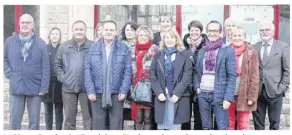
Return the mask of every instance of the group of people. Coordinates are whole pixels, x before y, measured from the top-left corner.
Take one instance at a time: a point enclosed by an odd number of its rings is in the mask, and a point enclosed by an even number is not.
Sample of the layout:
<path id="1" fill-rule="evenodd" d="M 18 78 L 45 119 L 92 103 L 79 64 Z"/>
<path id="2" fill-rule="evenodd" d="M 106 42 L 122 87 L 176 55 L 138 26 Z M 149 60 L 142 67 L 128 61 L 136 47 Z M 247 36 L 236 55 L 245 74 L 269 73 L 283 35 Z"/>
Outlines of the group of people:
<path id="1" fill-rule="evenodd" d="M 34 21 L 31 15 L 25 14 L 20 17 L 20 32 L 6 39 L 4 49 L 4 74 L 9 80 L 10 88 L 9 92 L 10 126 L 11 130 L 20 130 L 26 103 L 28 112 L 29 124 L 29 129 L 38 131 L 39 127 L 41 101 L 45 106 L 45 121 L 47 130 L 52 130 L 53 124 L 53 110 L 55 110 L 55 122 L 57 130 L 76 130 L 76 119 L 79 101 L 85 130 L 123 130 L 124 120 L 129 119 L 133 120 L 135 130 L 190 130 L 192 116 L 194 116 L 194 130 L 245 130 L 249 129 L 249 118 L 252 113 L 255 130 L 265 130 L 265 124 L 266 108 L 269 118 L 270 130 L 278 130 L 284 94 L 289 89 L 290 75 L 290 58 L 289 45 L 274 38 L 275 28 L 273 23 L 265 22 L 259 24 L 260 41 L 254 45 L 247 42 L 245 30 L 231 18 L 226 19 L 223 27 L 218 21 L 210 21 L 206 26 L 206 34 L 202 33 L 204 28 L 200 21 L 196 20 L 190 22 L 188 26 L 189 33 L 182 39 L 173 27 L 171 14 L 163 13 L 159 19 L 161 26 L 160 32 L 154 33 L 147 25 L 139 25 L 132 21 L 126 23 L 122 29 L 119 39 L 117 25 L 114 21 L 109 20 L 97 25 L 95 32 L 95 40 L 91 41 L 86 36 L 86 23 L 80 20 L 74 22 L 72 26 L 73 38 L 61 44 L 61 30 L 56 27 L 50 30 L 47 44 L 33 32 Z M 141 83 L 150 84 L 152 93 L 152 104 L 144 104 L 130 99 L 131 92 Z M 63 108 L 65 117 L 63 128 Z"/>

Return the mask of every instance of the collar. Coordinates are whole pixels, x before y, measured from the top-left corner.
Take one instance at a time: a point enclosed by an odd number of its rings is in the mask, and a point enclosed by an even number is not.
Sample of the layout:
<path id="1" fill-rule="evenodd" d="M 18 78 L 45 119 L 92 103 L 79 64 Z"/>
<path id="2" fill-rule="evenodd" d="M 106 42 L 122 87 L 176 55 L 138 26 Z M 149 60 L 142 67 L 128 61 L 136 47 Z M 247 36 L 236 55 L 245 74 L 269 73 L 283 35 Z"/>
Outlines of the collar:
<path id="1" fill-rule="evenodd" d="M 272 38 L 271 40 L 267 42 L 268 45 L 271 46 L 273 45 L 274 39 Z M 266 43 L 264 42 L 262 41 L 262 46 Z"/>

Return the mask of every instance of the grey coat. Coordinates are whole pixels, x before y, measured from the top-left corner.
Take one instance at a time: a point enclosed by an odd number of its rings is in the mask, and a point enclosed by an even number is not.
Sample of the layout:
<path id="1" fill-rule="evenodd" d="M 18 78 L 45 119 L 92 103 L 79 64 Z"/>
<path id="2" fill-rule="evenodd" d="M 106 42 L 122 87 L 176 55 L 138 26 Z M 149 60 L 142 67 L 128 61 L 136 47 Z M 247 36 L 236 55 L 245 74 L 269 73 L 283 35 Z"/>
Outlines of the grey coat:
<path id="1" fill-rule="evenodd" d="M 257 50 L 259 59 L 260 85 L 259 93 L 261 93 L 262 87 L 261 83 L 262 84 L 264 83 L 267 94 L 270 98 L 274 98 L 284 94 L 286 90 L 288 90 L 290 83 L 290 49 L 288 44 L 274 39 L 273 44 L 271 50 L 269 54 L 268 59 L 265 63 L 262 62 L 261 57 L 261 52 L 262 42 L 259 42 L 254 45 L 253 46 L 255 50 Z"/>
<path id="2" fill-rule="evenodd" d="M 192 72 L 192 63 L 189 57 L 190 57 L 188 52 L 185 51 L 181 52 L 177 52 L 175 60 L 176 63 L 174 67 L 174 81 L 175 79 L 173 94 L 180 98 L 174 107 L 175 109 L 174 115 L 175 113 L 174 124 L 180 124 L 185 123 L 190 121 L 190 91 L 186 88 L 191 84 Z M 165 76 L 164 67 L 165 55 L 163 51 L 161 51 L 154 56 L 151 66 L 150 71 L 150 80 L 155 96 L 154 102 L 155 118 L 156 123 L 160 124 L 164 123 L 163 122 L 165 107 L 165 102 L 166 101 L 162 102 L 158 100 L 158 96 L 162 93 L 166 95 L 165 91 L 166 87 L 165 81 L 166 83 Z"/>

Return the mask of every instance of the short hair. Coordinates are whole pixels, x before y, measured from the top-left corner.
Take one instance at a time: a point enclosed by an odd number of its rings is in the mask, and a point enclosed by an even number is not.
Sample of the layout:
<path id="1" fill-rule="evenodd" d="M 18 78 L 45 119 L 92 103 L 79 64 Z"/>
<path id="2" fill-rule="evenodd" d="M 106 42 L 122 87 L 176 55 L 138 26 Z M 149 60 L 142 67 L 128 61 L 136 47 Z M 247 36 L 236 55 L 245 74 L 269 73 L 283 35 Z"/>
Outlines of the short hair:
<path id="1" fill-rule="evenodd" d="M 133 21 L 130 21 L 126 23 L 123 27 L 121 31 L 121 40 L 127 40 L 125 33 L 125 28 L 126 30 L 127 25 L 131 25 L 129 26 L 136 31 L 138 28 L 139 27 L 137 23 Z"/>
<path id="2" fill-rule="evenodd" d="M 142 32 L 142 30 L 146 32 L 150 41 L 154 40 L 153 39 L 153 33 L 151 29 L 147 26 L 145 25 L 141 25 L 136 31 L 135 35 L 135 39 L 138 40 L 138 36 L 140 35 L 138 35 L 141 30 Z"/>
<path id="3" fill-rule="evenodd" d="M 160 14 L 159 15 L 159 22 L 161 22 L 163 18 L 163 17 L 167 17 L 171 22 L 173 22 L 173 18 L 171 13 L 165 12 Z"/>
<path id="4" fill-rule="evenodd" d="M 166 47 L 164 40 L 165 42 L 165 36 L 168 32 L 172 37 L 173 35 L 176 39 L 176 43 L 175 45 L 178 50 L 178 51 L 182 51 L 185 50 L 185 46 L 184 46 L 180 37 L 176 29 L 174 28 L 172 28 L 170 29 L 164 33 L 163 38 L 162 36 L 162 41 L 161 41 L 159 46 L 161 51 L 162 50 L 165 48 L 166 48 Z"/>
<path id="5" fill-rule="evenodd" d="M 275 26 L 273 22 L 265 21 L 261 22 L 260 22 L 258 26 L 259 26 L 260 29 L 260 26 L 266 24 L 270 25 L 271 28 L 274 32 L 275 30 Z"/>
<path id="6" fill-rule="evenodd" d="M 188 24 L 188 30 L 192 29 L 191 28 L 191 27 L 195 27 L 200 29 L 202 33 L 203 29 L 203 26 L 201 22 L 197 20 L 194 20 L 192 21 Z"/>
<path id="7" fill-rule="evenodd" d="M 111 23 L 115 25 L 115 29 L 117 30 L 117 23 L 115 21 L 111 20 L 108 20 L 103 22 L 103 26 L 107 23 Z"/>
<path id="8" fill-rule="evenodd" d="M 246 33 L 244 29 L 242 28 L 244 27 L 242 27 L 238 25 L 239 26 L 237 26 L 233 28 L 232 27 L 231 34 L 232 35 L 235 33 L 240 33 L 238 32 L 242 33 L 243 33 L 243 34 L 246 38 Z"/>
<path id="9" fill-rule="evenodd" d="M 219 21 L 213 20 L 211 21 L 207 24 L 206 28 L 208 31 L 208 26 L 213 23 L 215 23 L 219 25 L 219 30 L 221 34 L 222 30 L 222 26 L 221 23 L 217 22 Z"/>
<path id="10" fill-rule="evenodd" d="M 51 28 L 51 29 L 48 35 L 48 41 L 50 45 L 51 43 L 50 34 L 51 34 L 53 30 L 58 30 L 60 34 L 59 44 L 60 43 L 61 43 L 62 38 L 62 34 L 60 29 L 58 27 L 55 27 Z"/>
<path id="11" fill-rule="evenodd" d="M 75 21 L 72 25 L 72 29 L 74 25 L 78 23 L 80 23 L 84 24 L 85 28 L 87 28 L 86 23 L 85 22 L 81 20 L 79 20 Z"/>

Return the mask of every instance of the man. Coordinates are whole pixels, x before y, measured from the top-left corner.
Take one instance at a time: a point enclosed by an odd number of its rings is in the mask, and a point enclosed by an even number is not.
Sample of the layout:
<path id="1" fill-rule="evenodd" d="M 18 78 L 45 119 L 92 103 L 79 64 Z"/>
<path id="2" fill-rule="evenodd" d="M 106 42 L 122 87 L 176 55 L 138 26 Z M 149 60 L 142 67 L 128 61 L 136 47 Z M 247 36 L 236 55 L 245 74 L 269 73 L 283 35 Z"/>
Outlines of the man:
<path id="1" fill-rule="evenodd" d="M 132 71 L 130 55 L 127 45 L 117 40 L 116 36 L 117 34 L 117 27 L 115 22 L 111 21 L 105 21 L 103 28 L 103 38 L 94 43 L 89 50 L 85 63 L 84 70 L 84 81 L 86 90 L 88 97 L 91 102 L 92 112 L 92 129 L 99 130 L 106 130 L 106 115 L 109 114 L 109 130 L 122 130 L 123 110 L 123 103 L 127 93 L 130 88 Z"/>
<path id="2" fill-rule="evenodd" d="M 257 43 L 253 46 L 257 51 L 259 55 L 260 83 L 260 89 L 259 96 L 257 104 L 257 110 L 253 114 L 254 125 L 256 130 L 265 130 L 265 122 L 266 110 L 268 107 L 268 113 L 270 125 L 269 130 L 279 130 L 280 117 L 282 108 L 283 99 L 285 92 L 289 89 L 290 81 L 290 49 L 288 44 L 274 39 L 273 38 L 275 31 L 275 27 L 273 23 L 265 22 L 259 25 L 259 29 L 261 41 Z"/>
<path id="3" fill-rule="evenodd" d="M 9 108 L 10 106 L 10 130 L 21 130 L 21 125 L 22 119 L 25 108 L 25 104 L 27 104 L 28 115 L 29 121 L 29 130 L 39 130 L 40 113 L 41 101 L 41 97 L 48 92 L 50 73 L 49 57 L 47 51 L 46 44 L 40 37 L 36 36 L 33 30 L 34 26 L 34 20 L 31 15 L 25 14 L 20 17 L 20 32 L 10 37 L 5 41 L 4 54 L 4 71 L 5 77 L 9 79 L 10 89 L 9 91 L 10 95 Z"/>
<path id="4" fill-rule="evenodd" d="M 72 39 L 62 44 L 58 49 L 54 63 L 54 68 L 58 79 L 62 84 L 62 96 L 64 107 L 65 114 L 65 118 L 64 129 L 67 130 L 76 130 L 76 120 L 78 105 L 78 100 L 79 100 L 82 112 L 83 120 L 83 125 L 85 130 L 91 130 L 91 119 L 89 106 L 89 102 L 84 86 L 84 72 L 83 70 L 85 58 L 87 55 L 88 50 L 93 41 L 86 39 L 86 25 L 83 21 L 77 20 L 79 21 L 74 22 L 72 27 L 73 37 Z"/>
<path id="5" fill-rule="evenodd" d="M 224 46 L 223 39 L 219 36 L 221 36 L 222 28 L 221 24 L 217 21 L 211 21 L 207 26 L 207 31 L 206 29 L 208 39 L 206 41 L 205 47 L 201 49 L 198 53 L 196 63 L 196 72 L 195 76 L 194 85 L 198 95 L 199 107 L 202 123 L 202 129 L 207 130 L 213 129 L 212 124 L 212 111 L 214 112 L 216 119 L 217 126 L 219 130 L 228 130 L 228 109 L 231 103 L 234 99 L 234 95 L 236 79 L 236 74 L 235 57 L 234 50 L 228 47 Z"/>
<path id="6" fill-rule="evenodd" d="M 232 29 L 236 27 L 238 24 L 230 17 L 226 19 L 224 23 L 224 35 L 223 39 L 226 45 L 228 46 L 230 45 L 232 41 L 231 40 Z"/>

